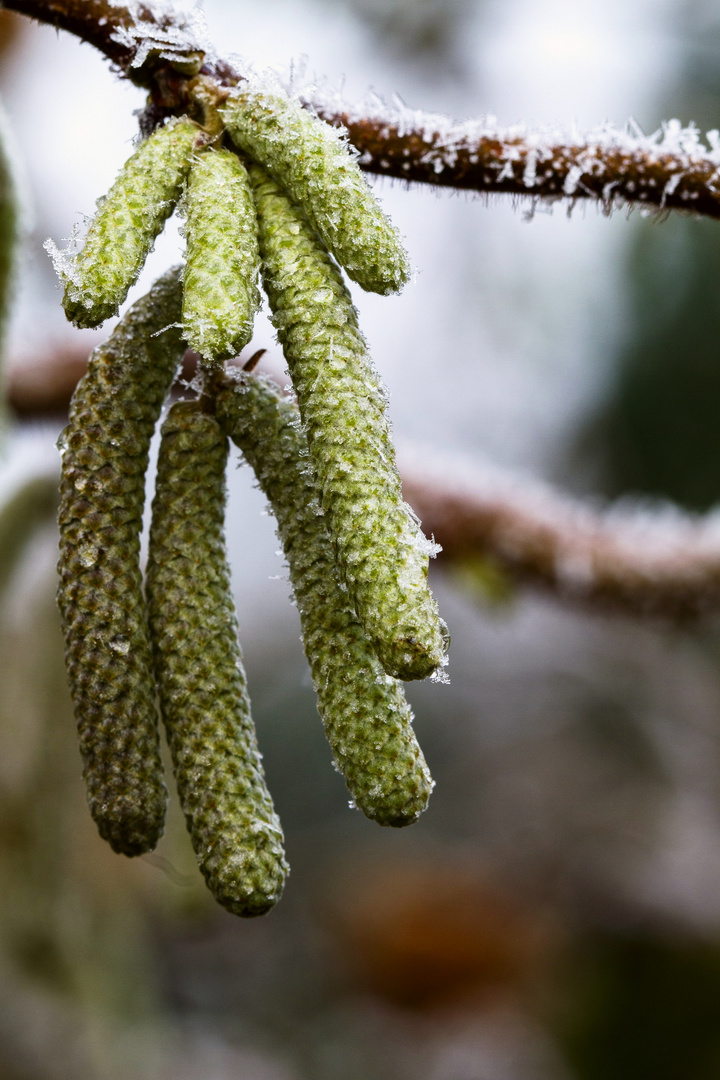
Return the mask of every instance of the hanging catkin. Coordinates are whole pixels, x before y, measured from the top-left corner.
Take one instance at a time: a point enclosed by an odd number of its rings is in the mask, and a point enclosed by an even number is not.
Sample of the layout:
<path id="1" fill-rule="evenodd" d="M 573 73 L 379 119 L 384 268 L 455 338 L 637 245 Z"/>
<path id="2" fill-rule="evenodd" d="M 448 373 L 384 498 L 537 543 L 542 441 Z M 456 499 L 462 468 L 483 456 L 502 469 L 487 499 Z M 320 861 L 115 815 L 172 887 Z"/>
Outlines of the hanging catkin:
<path id="1" fill-rule="evenodd" d="M 162 711 L 173 761 L 179 795 L 198 862 L 208 886 L 218 901 L 230 911 L 241 916 L 263 915 L 280 897 L 287 871 L 281 827 L 265 784 L 245 684 L 223 536 L 227 442 L 214 417 L 202 412 L 198 402 L 181 402 L 172 407 L 163 427 L 151 528 L 147 580 L 149 618 Z"/>
<path id="2" fill-rule="evenodd" d="M 320 514 L 319 496 L 297 410 L 266 381 L 243 373 L 235 385 L 224 385 L 216 397 L 217 417 L 251 464 L 276 518 L 301 619 L 304 645 L 318 699 L 318 707 L 336 763 L 347 784 L 355 803 L 368 816 L 383 825 L 402 826 L 412 823 L 425 809 L 433 784 L 412 728 L 412 714 L 399 682 L 384 673 L 343 591 L 324 517 Z"/>
<path id="3" fill-rule="evenodd" d="M 195 157 L 190 174 L 185 205 L 187 249 L 184 277 L 183 321 L 186 340 L 206 361 L 218 361 L 238 355 L 251 338 L 253 321 L 260 299 L 257 283 L 259 266 L 256 214 L 247 171 L 236 155 L 229 151 L 208 149 Z"/>
<path id="4" fill-rule="evenodd" d="M 82 249 L 70 259 L 55 255 L 56 266 L 64 285 L 63 305 L 68 318 L 79 327 L 94 327 L 116 313 L 136 279 L 155 240 L 180 197 L 189 170 L 193 146 L 201 130 L 188 119 L 169 122 L 147 138 L 127 161 L 109 192 L 98 204 L 98 210 L 91 222 Z"/>
<path id="5" fill-rule="evenodd" d="M 96 348 L 72 401 L 69 424 L 60 442 L 63 448 L 60 513 L 59 603 L 65 637 L 68 674 L 76 713 L 90 810 L 102 835 L 117 852 L 132 856 L 152 849 L 162 833 L 166 800 L 157 729 L 154 676 L 146 626 L 139 561 L 139 544 L 150 439 L 184 349 L 178 328 L 181 302 L 178 268 L 160 279 L 148 294 L 129 309 L 105 345 Z"/>
<path id="6" fill-rule="evenodd" d="M 421 679 L 436 671 L 445 661 L 446 632 L 427 584 L 430 545 L 402 497 L 382 387 L 372 366 L 352 302 L 337 269 L 298 210 L 259 166 L 253 165 L 250 170 L 258 210 L 263 281 L 291 375 L 340 566 L 358 616 L 387 673 L 403 679 Z"/>
<path id="7" fill-rule="evenodd" d="M 228 132 L 236 145 L 268 170 L 303 211 L 323 242 L 354 281 L 366 290 L 383 294 L 400 291 L 409 278 L 409 264 L 400 235 L 383 212 L 360 170 L 347 142 L 340 133 L 301 107 L 300 103 L 269 87 L 265 81 L 252 79 L 243 82 L 221 113 Z"/>

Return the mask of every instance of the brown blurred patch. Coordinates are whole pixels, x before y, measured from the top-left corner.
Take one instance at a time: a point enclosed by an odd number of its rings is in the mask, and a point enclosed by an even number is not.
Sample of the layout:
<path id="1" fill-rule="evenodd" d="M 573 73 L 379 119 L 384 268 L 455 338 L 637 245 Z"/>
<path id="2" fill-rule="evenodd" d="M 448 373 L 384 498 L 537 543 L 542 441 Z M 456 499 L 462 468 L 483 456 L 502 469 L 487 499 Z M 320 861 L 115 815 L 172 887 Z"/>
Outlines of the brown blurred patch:
<path id="1" fill-rule="evenodd" d="M 26 28 L 27 20 L 22 19 L 19 15 L 5 10 L 0 10 L 0 63 L 10 51 Z"/>
<path id="2" fill-rule="evenodd" d="M 90 349 L 87 344 L 76 343 L 71 345 L 62 345 L 49 350 L 46 355 L 21 358 L 9 365 L 6 382 L 7 401 L 12 411 L 20 418 L 59 416 L 66 414 L 73 393 L 78 381 L 86 372 Z M 192 382 L 198 372 L 198 354 L 189 349 L 185 353 L 179 379 L 187 385 Z M 229 363 L 239 367 L 250 353 L 247 349 L 241 357 Z M 270 368 L 265 374 L 274 375 L 274 369 Z"/>
<path id="3" fill-rule="evenodd" d="M 547 965 L 548 953 L 553 952 L 558 936 L 544 914 L 521 905 L 488 880 L 456 864 L 429 859 L 404 866 L 391 865 L 369 866 L 347 880 L 338 895 L 331 922 L 335 937 L 364 986 L 377 995 L 407 1007 L 424 1008 L 442 1006 L 467 996 L 491 998 L 524 989 Z"/>
<path id="4" fill-rule="evenodd" d="M 9 406 L 18 417 L 59 415 L 66 412 L 71 397 L 77 383 L 86 371 L 89 352 L 87 345 L 75 344 L 56 347 L 43 356 L 29 357 L 10 365 L 7 376 L 7 398 Z"/>

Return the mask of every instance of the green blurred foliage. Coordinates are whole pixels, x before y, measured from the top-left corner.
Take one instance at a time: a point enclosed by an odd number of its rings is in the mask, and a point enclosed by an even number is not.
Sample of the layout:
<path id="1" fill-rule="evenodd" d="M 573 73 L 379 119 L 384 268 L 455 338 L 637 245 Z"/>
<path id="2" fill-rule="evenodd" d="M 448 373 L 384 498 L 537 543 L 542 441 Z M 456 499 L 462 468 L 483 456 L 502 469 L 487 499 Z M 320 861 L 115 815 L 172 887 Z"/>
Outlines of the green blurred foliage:
<path id="1" fill-rule="evenodd" d="M 613 495 L 631 492 L 670 498 L 691 509 L 702 510 L 720 501 L 720 424 L 717 417 L 720 392 L 720 222 L 674 215 L 664 220 L 638 222 L 627 268 L 628 320 L 625 341 L 616 360 L 616 374 L 588 438 L 604 467 L 606 492 Z M 700 4 L 685 4 L 680 13 L 685 54 L 680 83 L 667 93 L 666 104 L 683 123 L 695 122 L 703 132 L 717 126 L 720 109 L 720 26 Z"/>
<path id="2" fill-rule="evenodd" d="M 558 1033 L 576 1080 L 714 1080 L 720 1073 L 720 944 L 639 931 L 634 933 L 605 933 L 586 938 L 575 951 L 575 968 L 567 972 L 564 990 L 570 1000 Z"/>

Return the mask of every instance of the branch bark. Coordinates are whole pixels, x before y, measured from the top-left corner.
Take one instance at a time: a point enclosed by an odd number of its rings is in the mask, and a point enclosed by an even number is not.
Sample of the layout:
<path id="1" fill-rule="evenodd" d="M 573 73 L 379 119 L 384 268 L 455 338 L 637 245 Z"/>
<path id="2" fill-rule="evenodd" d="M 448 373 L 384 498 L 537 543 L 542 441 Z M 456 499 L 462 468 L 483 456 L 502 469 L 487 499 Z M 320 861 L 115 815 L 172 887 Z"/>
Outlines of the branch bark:
<path id="1" fill-rule="evenodd" d="M 442 563 L 489 555 L 519 581 L 542 586 L 563 598 L 594 607 L 613 608 L 640 615 L 656 614 L 674 619 L 694 618 L 720 609 L 720 510 L 695 518 L 672 506 L 611 506 L 604 510 L 561 495 L 548 487 L 493 470 L 481 470 L 463 461 L 439 461 L 435 455 L 417 451 L 399 456 L 404 495 L 423 522 L 423 528 L 443 546 Z"/>
<path id="2" fill-rule="evenodd" d="M 493 195 L 507 194 L 532 200 L 596 200 L 607 213 L 620 204 L 640 205 L 661 211 L 681 210 L 720 219 L 720 149 L 713 144 L 709 153 L 699 140 L 697 130 L 670 121 L 657 136 L 606 128 L 586 136 L 516 128 L 503 130 L 491 119 L 452 125 L 447 119 L 401 108 L 357 113 L 348 107 L 313 96 L 304 103 L 333 126 L 344 127 L 360 155 L 360 165 L 367 172 L 402 180 Z M 155 13 L 149 4 L 139 2 L 132 7 L 105 0 L 4 0 L 4 7 L 72 33 L 99 49 L 126 77 L 151 90 L 157 110 L 152 118 L 155 123 L 168 111 L 184 107 L 183 68 L 203 71 L 224 86 L 236 85 L 244 77 L 225 62 L 207 57 L 183 17 Z"/>
<path id="3" fill-rule="evenodd" d="M 653 614 L 678 619 L 696 618 L 720 610 L 720 510 L 696 518 L 671 506 L 599 509 L 591 504 L 566 497 L 548 487 L 489 467 L 481 469 L 464 459 L 441 459 L 426 449 L 400 450 L 399 459 L 404 496 L 424 523 L 422 528 L 442 545 L 441 567 L 479 556 L 493 558 L 519 583 L 540 586 L 561 598 L 595 608 L 611 608 L 642 616 Z M 75 384 L 87 367 L 87 351 L 81 347 L 61 349 L 41 359 L 11 366 L 8 375 L 8 403 L 20 418 L 66 413 Z M 189 383 L 196 373 L 198 357 L 188 350 L 181 377 Z M 283 383 L 284 377 L 264 362 L 265 372 Z"/>
<path id="4" fill-rule="evenodd" d="M 347 128 L 350 141 L 360 153 L 360 164 L 366 171 L 397 179 L 494 195 L 508 194 L 533 200 L 558 201 L 596 200 L 607 214 L 622 204 L 637 204 L 660 211 L 681 210 L 720 219 L 720 153 L 715 146 L 708 153 L 694 128 L 683 129 L 677 121 L 670 121 L 654 136 L 608 128 L 586 135 L 564 135 L 552 131 L 500 128 L 492 118 L 452 125 L 445 118 L 402 109 L 382 115 L 356 115 L 347 107 L 308 102 L 326 122 Z"/>

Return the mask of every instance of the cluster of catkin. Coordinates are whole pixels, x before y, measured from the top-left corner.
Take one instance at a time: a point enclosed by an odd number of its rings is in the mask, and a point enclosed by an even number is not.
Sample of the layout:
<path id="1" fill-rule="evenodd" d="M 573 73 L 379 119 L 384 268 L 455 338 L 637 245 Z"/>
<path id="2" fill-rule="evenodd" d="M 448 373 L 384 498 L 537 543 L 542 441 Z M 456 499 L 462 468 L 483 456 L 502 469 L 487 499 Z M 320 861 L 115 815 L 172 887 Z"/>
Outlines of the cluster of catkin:
<path id="1" fill-rule="evenodd" d="M 187 116 L 167 123 L 140 145 L 101 205 L 80 251 L 62 265 L 65 312 L 79 325 L 96 325 L 118 310 L 169 213 L 182 200 L 187 246 L 185 267 L 170 272 L 124 316 L 106 344 L 96 349 L 75 395 L 63 440 L 59 599 L 90 808 L 101 834 L 118 851 L 132 856 L 153 849 L 163 830 L 166 799 L 156 717 L 157 696 L 171 752 L 178 791 L 201 871 L 217 900 L 236 915 L 261 915 L 279 898 L 286 873 L 282 832 L 264 781 L 245 683 L 224 542 L 225 473 L 229 438 L 244 452 L 276 517 L 302 624 L 303 640 L 328 740 L 356 805 L 380 824 L 402 826 L 417 820 L 433 788 L 400 681 L 436 674 L 446 662 L 447 632 L 426 583 L 430 545 L 401 495 L 384 397 L 339 266 L 364 288 L 385 294 L 403 287 L 409 269 L 399 236 L 378 207 L 343 139 L 297 104 L 262 85 L 246 83 L 203 127 Z M 292 378 L 298 405 L 249 372 L 227 375 L 222 364 L 248 344 L 259 299 L 260 274 Z M 187 343 L 202 356 L 203 397 L 171 406 L 162 429 L 145 586 L 141 576 L 139 550 L 149 443 Z"/>

